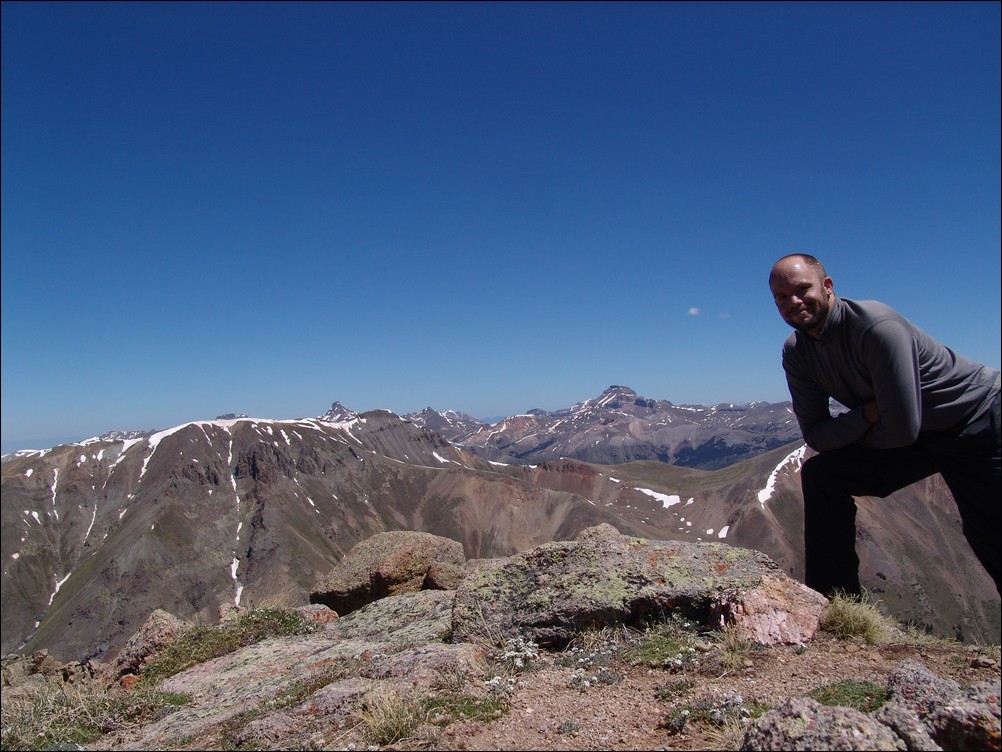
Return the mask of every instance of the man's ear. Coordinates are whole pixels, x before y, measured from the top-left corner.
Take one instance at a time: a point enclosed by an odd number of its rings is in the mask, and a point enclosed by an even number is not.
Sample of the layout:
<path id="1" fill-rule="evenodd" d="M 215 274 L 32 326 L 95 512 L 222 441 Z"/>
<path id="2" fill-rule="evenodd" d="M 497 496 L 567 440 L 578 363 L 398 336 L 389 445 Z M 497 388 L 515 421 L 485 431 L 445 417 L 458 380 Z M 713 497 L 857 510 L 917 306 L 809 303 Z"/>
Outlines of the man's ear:
<path id="1" fill-rule="evenodd" d="M 833 287 L 834 285 L 832 277 L 825 277 L 823 281 L 823 286 L 825 290 L 829 293 L 833 293 Z"/>

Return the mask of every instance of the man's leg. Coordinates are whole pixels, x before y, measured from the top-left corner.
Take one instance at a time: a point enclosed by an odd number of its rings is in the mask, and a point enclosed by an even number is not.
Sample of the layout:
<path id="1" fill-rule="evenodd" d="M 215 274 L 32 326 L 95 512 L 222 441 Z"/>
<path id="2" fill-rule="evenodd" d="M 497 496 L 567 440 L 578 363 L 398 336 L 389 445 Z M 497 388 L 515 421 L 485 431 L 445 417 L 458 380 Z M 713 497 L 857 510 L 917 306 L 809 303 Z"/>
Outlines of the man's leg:
<path id="1" fill-rule="evenodd" d="M 995 581 L 996 589 L 1000 591 L 1000 571 L 1002 567 L 1002 454 L 999 443 L 999 402 L 997 398 L 992 410 L 959 436 L 948 441 L 939 441 L 929 446 L 938 454 L 941 473 L 953 495 L 962 519 L 964 535 L 978 559 Z"/>
<path id="2" fill-rule="evenodd" d="M 821 453 L 807 460 L 802 467 L 801 476 L 804 500 L 805 584 L 827 596 L 839 590 L 853 596 L 861 593 L 858 570 L 859 562 L 855 547 L 856 535 L 856 511 L 855 496 L 872 496 L 883 497 L 936 472 L 936 468 L 921 446 L 890 450 L 876 450 L 850 445 L 842 449 Z"/>

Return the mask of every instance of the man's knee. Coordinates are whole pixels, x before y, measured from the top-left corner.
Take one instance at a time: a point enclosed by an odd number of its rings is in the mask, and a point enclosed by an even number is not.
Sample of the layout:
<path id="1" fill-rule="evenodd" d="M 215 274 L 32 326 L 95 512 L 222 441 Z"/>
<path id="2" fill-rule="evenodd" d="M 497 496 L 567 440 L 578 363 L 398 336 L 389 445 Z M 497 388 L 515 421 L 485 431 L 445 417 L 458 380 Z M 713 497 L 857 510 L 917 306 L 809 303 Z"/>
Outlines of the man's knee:
<path id="1" fill-rule="evenodd" d="M 814 455 L 806 460 L 801 467 L 801 474 L 802 484 L 806 487 L 823 479 L 829 480 L 838 474 L 838 463 L 833 461 L 834 455 L 830 453 L 823 453 Z"/>

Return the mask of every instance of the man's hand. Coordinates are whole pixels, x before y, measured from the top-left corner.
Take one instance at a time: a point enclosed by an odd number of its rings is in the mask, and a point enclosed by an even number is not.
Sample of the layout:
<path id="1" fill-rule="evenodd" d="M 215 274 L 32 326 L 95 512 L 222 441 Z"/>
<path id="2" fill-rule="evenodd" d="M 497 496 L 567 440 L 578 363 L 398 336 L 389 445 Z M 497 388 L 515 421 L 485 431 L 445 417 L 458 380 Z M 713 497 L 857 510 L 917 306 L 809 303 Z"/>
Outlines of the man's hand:
<path id="1" fill-rule="evenodd" d="M 877 423 L 880 418 L 880 413 L 876 401 L 871 401 L 866 403 L 862 406 L 864 417 L 868 423 L 873 424 Z"/>

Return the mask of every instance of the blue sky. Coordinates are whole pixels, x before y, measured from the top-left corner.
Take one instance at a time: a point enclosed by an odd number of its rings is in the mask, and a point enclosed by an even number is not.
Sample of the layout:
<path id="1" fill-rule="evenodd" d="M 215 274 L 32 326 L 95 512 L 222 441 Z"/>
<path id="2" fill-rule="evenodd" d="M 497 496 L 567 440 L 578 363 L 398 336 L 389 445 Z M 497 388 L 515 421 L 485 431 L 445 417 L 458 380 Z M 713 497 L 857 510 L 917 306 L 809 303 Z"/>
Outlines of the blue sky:
<path id="1" fill-rule="evenodd" d="M 789 399 L 778 356 L 788 329 L 771 303 L 766 276 L 776 257 L 800 250 L 820 256 L 844 297 L 882 299 L 964 355 L 997 368 L 1000 364 L 1000 3 L 304 3 L 4 3 L 2 11 L 2 451 L 81 439 L 112 430 L 165 428 L 230 412 L 277 419 L 320 415 L 336 400 L 355 410 L 457 409 L 482 418 L 566 407 L 620 383 L 647 397 L 699 404 Z"/>

